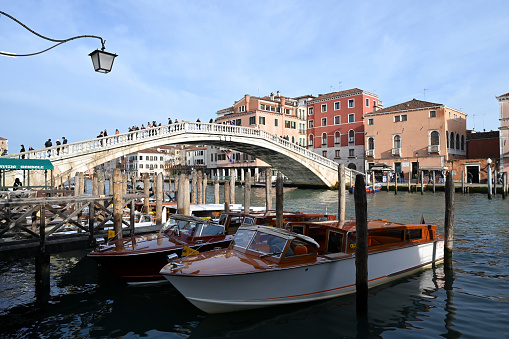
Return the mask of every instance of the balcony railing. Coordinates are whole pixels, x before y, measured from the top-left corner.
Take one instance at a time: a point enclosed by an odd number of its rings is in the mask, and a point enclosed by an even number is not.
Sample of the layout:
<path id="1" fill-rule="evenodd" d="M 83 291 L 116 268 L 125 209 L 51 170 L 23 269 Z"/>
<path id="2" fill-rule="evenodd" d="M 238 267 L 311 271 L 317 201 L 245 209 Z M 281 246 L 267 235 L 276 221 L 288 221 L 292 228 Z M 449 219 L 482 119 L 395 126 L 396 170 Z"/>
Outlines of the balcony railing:
<path id="1" fill-rule="evenodd" d="M 439 153 L 440 151 L 440 146 L 438 145 L 429 145 L 428 148 L 428 153 Z"/>
<path id="2" fill-rule="evenodd" d="M 395 156 L 401 156 L 401 148 L 392 148 L 392 155 Z"/>
<path id="3" fill-rule="evenodd" d="M 367 149 L 366 152 L 366 157 L 373 157 L 374 155 L 374 149 Z"/>

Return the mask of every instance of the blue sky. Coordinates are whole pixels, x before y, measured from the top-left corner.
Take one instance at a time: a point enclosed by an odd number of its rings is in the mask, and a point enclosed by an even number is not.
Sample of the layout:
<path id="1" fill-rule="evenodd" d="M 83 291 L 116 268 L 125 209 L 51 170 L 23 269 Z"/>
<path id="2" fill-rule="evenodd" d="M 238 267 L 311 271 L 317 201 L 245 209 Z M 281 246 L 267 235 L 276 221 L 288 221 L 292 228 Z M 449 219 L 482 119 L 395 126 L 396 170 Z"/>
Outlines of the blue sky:
<path id="1" fill-rule="evenodd" d="M 10 14 L 38 33 L 54 39 L 64 39 L 79 35 L 97 35 L 106 40 L 106 50 L 118 54 L 111 74 L 94 73 L 88 53 L 100 47 L 100 40 L 90 38 L 71 41 L 37 56 L 12 58 L 0 56 L 0 136 L 9 139 L 9 153 L 17 153 L 21 144 L 39 149 L 49 137 L 54 141 L 64 135 L 71 142 L 95 138 L 101 130 L 126 132 L 128 127 L 155 120 L 164 124 L 168 119 L 208 121 L 219 110 L 230 106 L 245 94 L 262 96 L 278 90 L 285 96 L 317 95 L 356 87 L 379 95 L 385 108 L 414 98 L 443 104 L 467 113 L 467 128 L 494 130 L 499 126 L 499 110 L 496 96 L 509 92 L 508 70 L 509 30 L 509 1 L 265 1 L 101 0 L 21 0 L 3 2 L 0 10 Z M 5 16 L 0 16 L 0 50 L 19 54 L 36 52 L 51 46 L 50 42 L 36 36 Z"/>

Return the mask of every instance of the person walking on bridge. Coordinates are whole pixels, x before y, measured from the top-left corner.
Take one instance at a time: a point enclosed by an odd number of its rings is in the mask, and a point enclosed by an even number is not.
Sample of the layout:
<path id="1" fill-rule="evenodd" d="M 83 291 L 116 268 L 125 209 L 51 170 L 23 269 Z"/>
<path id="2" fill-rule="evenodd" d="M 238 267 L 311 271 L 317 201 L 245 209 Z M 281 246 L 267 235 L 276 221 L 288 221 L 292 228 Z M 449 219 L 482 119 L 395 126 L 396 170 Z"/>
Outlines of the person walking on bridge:
<path id="1" fill-rule="evenodd" d="M 61 143 L 59 139 L 57 137 L 56 144 L 57 146 L 61 145 Z M 60 149 L 61 148 L 57 148 L 57 157 L 59 155 Z"/>
<path id="2" fill-rule="evenodd" d="M 62 137 L 62 143 L 63 145 L 66 145 L 68 141 L 67 140 L 65 137 Z M 62 151 L 64 154 L 65 148 L 65 147 L 66 146 L 62 147 Z"/>
<path id="3" fill-rule="evenodd" d="M 25 152 L 25 148 L 24 145 L 21 145 L 20 153 L 21 153 Z M 21 159 L 25 159 L 25 155 L 23 154 L 21 157 Z"/>
<path id="4" fill-rule="evenodd" d="M 52 147 L 52 144 L 51 139 L 48 139 L 45 143 L 45 147 L 48 147 L 46 148 Z M 50 157 L 51 153 L 52 152 L 48 150 L 48 157 Z"/>

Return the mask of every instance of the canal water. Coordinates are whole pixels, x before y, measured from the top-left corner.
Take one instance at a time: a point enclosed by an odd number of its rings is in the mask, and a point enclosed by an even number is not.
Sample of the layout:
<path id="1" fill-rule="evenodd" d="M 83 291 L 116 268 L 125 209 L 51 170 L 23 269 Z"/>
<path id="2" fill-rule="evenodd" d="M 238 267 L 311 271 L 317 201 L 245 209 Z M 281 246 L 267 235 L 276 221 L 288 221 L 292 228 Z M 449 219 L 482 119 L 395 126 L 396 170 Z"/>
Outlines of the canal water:
<path id="1" fill-rule="evenodd" d="M 370 290 L 368 323 L 358 328 L 355 309 L 355 296 L 346 296 L 326 301 L 227 314 L 208 315 L 196 309 L 168 283 L 140 286 L 127 286 L 86 257 L 87 251 L 69 252 L 51 256 L 51 288 L 49 298 L 36 294 L 34 279 L 34 258 L 0 263 L 0 338 L 183 338 L 352 338 L 356 337 L 385 338 L 482 338 L 509 338 L 509 199 L 503 200 L 499 195 L 490 201 L 482 194 L 456 195 L 453 272 L 444 271 L 441 265 Z M 368 196 L 368 214 L 370 218 L 382 218 L 403 222 L 419 222 L 423 215 L 426 222 L 439 224 L 441 234 L 444 216 L 444 193 L 428 193 L 422 194 L 402 192 L 381 192 Z M 306 212 L 337 213 L 337 191 L 285 188 L 284 198 L 286 210 L 301 210 Z M 263 206 L 265 193 L 263 188 L 252 188 L 252 206 Z M 349 194 L 347 202 L 347 216 L 354 217 L 353 196 Z M 242 203 L 243 197 L 242 188 L 237 188 L 236 203 Z M 209 202 L 213 200 L 213 190 L 209 189 Z"/>

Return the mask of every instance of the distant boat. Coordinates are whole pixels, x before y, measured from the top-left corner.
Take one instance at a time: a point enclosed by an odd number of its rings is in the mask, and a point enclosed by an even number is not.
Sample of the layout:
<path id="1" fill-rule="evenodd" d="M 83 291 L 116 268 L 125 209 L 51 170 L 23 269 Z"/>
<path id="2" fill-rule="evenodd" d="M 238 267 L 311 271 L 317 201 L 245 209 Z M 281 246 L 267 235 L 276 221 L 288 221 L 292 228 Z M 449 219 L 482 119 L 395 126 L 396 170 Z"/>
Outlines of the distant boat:
<path id="1" fill-rule="evenodd" d="M 376 185 L 375 183 L 375 188 L 373 192 L 373 186 L 371 185 L 366 185 L 366 193 L 371 193 L 381 191 L 382 185 L 383 184 L 377 183 Z M 354 193 L 355 187 L 356 186 L 353 186 L 348 189 L 350 193 Z"/>
<path id="2" fill-rule="evenodd" d="M 224 313 L 278 305 L 316 301 L 356 293 L 356 275 L 355 258 L 356 238 L 355 221 L 348 221 L 342 227 L 333 221 L 320 222 L 293 222 L 284 229 L 257 225 L 242 225 L 228 248 L 179 259 L 173 259 L 159 272 L 195 306 L 207 313 Z M 368 287 L 374 287 L 404 276 L 443 260 L 444 240 L 437 235 L 437 225 L 394 223 L 379 219 L 368 221 Z"/>

